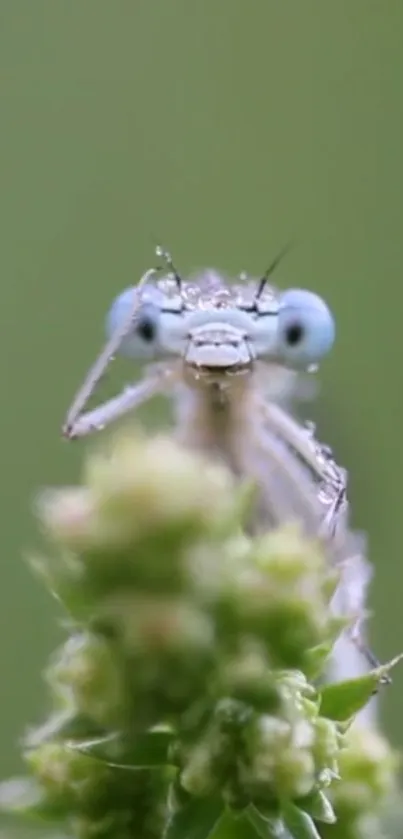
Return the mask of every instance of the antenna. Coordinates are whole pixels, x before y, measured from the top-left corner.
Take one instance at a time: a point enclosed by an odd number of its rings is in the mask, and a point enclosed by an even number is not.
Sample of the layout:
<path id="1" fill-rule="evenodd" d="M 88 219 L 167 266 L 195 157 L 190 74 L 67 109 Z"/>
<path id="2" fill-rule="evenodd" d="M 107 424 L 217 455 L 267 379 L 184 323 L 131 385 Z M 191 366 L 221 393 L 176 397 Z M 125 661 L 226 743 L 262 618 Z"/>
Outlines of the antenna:
<path id="1" fill-rule="evenodd" d="M 181 294 L 182 290 L 182 279 L 178 273 L 174 265 L 171 254 L 166 250 L 162 246 L 158 245 L 155 250 L 156 256 L 163 259 L 164 262 L 173 276 L 176 282 L 178 293 Z"/>
<path id="2" fill-rule="evenodd" d="M 255 296 L 254 301 L 255 302 L 260 298 L 264 290 L 269 278 L 275 269 L 292 247 L 293 242 L 289 242 L 284 246 L 280 252 L 275 258 L 267 269 L 262 277 L 258 282 L 258 284 Z"/>

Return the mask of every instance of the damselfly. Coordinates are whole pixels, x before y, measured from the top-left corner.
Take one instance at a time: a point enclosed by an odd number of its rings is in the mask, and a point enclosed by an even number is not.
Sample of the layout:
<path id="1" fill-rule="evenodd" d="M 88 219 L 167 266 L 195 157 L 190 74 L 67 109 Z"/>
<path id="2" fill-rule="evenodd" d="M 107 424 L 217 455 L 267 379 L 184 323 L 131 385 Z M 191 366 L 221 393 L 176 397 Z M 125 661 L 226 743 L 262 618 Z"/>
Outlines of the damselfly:
<path id="1" fill-rule="evenodd" d="M 338 596 L 341 609 L 353 605 L 358 615 L 363 612 L 370 571 L 361 542 L 348 526 L 347 474 L 335 461 L 329 448 L 318 442 L 312 426 L 300 424 L 281 404 L 283 396 L 291 393 L 302 372 L 311 371 L 333 346 L 335 328 L 333 316 L 322 298 L 310 291 L 296 288 L 282 291 L 268 282 L 282 253 L 259 280 L 241 274 L 238 282 L 228 282 L 216 270 L 203 270 L 186 281 L 179 275 L 169 254 L 157 247 L 157 256 L 163 260 L 163 267 L 148 270 L 137 285 L 127 289 L 115 299 L 107 317 L 108 342 L 86 378 L 67 415 L 63 430 L 65 437 L 75 439 L 101 429 L 154 396 L 163 393 L 173 396 L 177 422 L 175 432 L 184 445 L 203 450 L 209 455 L 223 460 L 237 477 L 252 479 L 260 490 L 251 526 L 254 531 L 271 528 L 292 519 L 300 519 L 308 533 L 324 539 L 331 561 L 344 564 L 346 569 Z M 113 398 L 84 413 L 89 400 L 117 353 L 145 362 L 145 376 Z M 360 634 L 356 632 L 353 644 L 360 646 Z M 367 650 L 364 655 L 373 663 Z"/>

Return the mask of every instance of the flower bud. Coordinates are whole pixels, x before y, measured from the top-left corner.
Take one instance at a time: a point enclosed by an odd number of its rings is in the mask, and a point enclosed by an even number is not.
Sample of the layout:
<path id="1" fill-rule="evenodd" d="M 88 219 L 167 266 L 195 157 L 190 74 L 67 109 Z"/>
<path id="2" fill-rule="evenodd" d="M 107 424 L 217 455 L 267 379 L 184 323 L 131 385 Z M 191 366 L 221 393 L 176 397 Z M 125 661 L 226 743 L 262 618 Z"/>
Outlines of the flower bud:
<path id="1" fill-rule="evenodd" d="M 318 717 L 314 724 L 315 738 L 313 748 L 313 752 L 317 770 L 325 786 L 331 778 L 339 774 L 339 759 L 341 754 L 340 747 L 340 736 L 335 722 L 324 717 Z"/>
<path id="2" fill-rule="evenodd" d="M 183 789 L 187 791 L 190 795 L 200 797 L 210 795 L 218 786 L 219 781 L 215 770 L 214 762 L 210 741 L 201 741 L 192 751 L 180 778 Z"/>
<path id="3" fill-rule="evenodd" d="M 107 782 L 110 771 L 109 767 L 59 743 L 49 743 L 27 753 L 26 759 L 31 769 L 42 786 L 49 801 L 60 806 L 61 810 L 90 809 L 102 794 L 102 790 Z"/>
<path id="4" fill-rule="evenodd" d="M 48 671 L 48 678 L 54 690 L 67 699 L 71 697 L 78 711 L 84 714 L 102 726 L 124 723 L 126 709 L 129 699 L 123 673 L 119 666 L 119 658 L 108 640 L 94 634 L 82 633 L 70 638 L 59 653 L 54 663 Z"/>
<path id="5" fill-rule="evenodd" d="M 396 773 L 400 762 L 396 753 L 392 750 L 384 737 L 374 729 L 365 726 L 356 722 L 349 729 L 344 736 L 344 746 L 339 755 L 340 779 L 331 786 L 331 797 L 337 811 L 356 816 L 375 809 L 379 806 L 386 797 L 394 793 L 396 788 Z"/>
<path id="6" fill-rule="evenodd" d="M 138 434 L 137 436 L 123 436 L 116 439 L 108 453 L 95 455 L 88 462 L 85 478 L 98 510 L 108 518 L 117 518 L 127 534 L 132 524 L 135 534 L 138 527 L 144 532 L 150 528 L 175 526 L 192 529 L 196 532 L 213 527 L 232 511 L 234 486 L 230 473 L 197 454 L 188 452 L 169 438 L 161 435 L 150 441 Z"/>

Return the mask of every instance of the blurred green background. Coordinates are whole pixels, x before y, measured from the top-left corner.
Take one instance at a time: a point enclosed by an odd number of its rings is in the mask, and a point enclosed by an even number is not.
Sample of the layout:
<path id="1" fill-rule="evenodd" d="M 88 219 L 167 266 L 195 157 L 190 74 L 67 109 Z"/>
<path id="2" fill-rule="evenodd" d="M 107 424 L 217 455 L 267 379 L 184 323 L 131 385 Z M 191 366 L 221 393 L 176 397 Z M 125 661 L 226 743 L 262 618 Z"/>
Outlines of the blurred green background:
<path id="1" fill-rule="evenodd" d="M 39 721 L 47 705 L 41 670 L 61 635 L 56 607 L 24 564 L 23 551 L 38 544 L 38 530 L 31 510 L 36 487 L 76 480 L 85 444 L 71 447 L 61 441 L 59 429 L 67 404 L 103 339 L 103 319 L 111 297 L 153 264 L 156 239 L 170 247 L 182 272 L 206 264 L 233 271 L 260 272 L 284 243 L 294 236 L 298 244 L 277 272 L 279 285 L 304 285 L 326 296 L 338 319 L 338 340 L 332 356 L 322 367 L 320 397 L 309 409 L 320 425 L 320 436 L 335 447 L 339 461 L 349 467 L 355 526 L 368 530 L 376 577 L 371 599 L 376 615 L 372 623 L 372 643 L 381 658 L 403 650 L 402 480 L 403 242 L 403 3 L 399 0 L 198 0 L 1 0 L 0 5 L 0 232 L 1 299 L 0 360 L 2 398 L 0 446 L 2 550 L 0 570 L 0 775 L 19 769 L 18 737 L 29 721 Z M 382 700 L 387 732 L 403 747 L 401 712 L 403 668 Z"/>

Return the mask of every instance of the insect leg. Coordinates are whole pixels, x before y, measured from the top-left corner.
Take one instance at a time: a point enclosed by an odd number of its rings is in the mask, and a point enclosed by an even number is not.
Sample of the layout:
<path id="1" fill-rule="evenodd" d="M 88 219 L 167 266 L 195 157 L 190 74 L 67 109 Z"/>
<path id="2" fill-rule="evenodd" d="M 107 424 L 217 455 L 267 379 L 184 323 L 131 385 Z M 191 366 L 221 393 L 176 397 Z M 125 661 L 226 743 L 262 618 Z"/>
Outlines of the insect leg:
<path id="1" fill-rule="evenodd" d="M 161 393 L 169 383 L 170 378 L 173 378 L 173 370 L 165 368 L 153 374 L 149 373 L 143 380 L 136 384 L 127 387 L 117 396 L 103 403 L 92 410 L 78 415 L 72 423 L 67 421 L 63 429 L 64 436 L 71 440 L 83 437 L 93 432 L 102 430 L 106 426 L 110 424 L 120 417 L 142 404 L 154 395 Z"/>
<path id="2" fill-rule="evenodd" d="M 317 535 L 321 519 L 321 506 L 317 500 L 315 484 L 309 473 L 288 449 L 286 442 L 261 423 L 257 423 L 254 430 L 260 471 L 259 480 L 263 493 L 267 498 L 267 502 L 270 506 L 270 495 L 274 502 L 274 506 L 281 509 L 281 516 L 277 516 L 278 524 L 282 524 L 288 519 L 298 518 L 311 536 Z M 273 518 L 273 511 L 267 509 L 268 521 Z"/>
<path id="3" fill-rule="evenodd" d="M 341 563 L 345 566 L 337 598 L 343 601 L 344 612 L 353 611 L 364 614 L 366 595 L 371 574 L 370 567 L 362 551 L 356 552 L 353 545 L 354 535 L 349 532 L 347 517 L 349 504 L 346 495 L 346 482 L 344 470 L 339 469 L 334 463 L 320 457 L 321 446 L 315 443 L 310 436 L 305 434 L 296 421 L 273 403 L 264 403 L 263 408 L 265 417 L 269 427 L 294 449 L 316 476 L 318 481 L 317 491 L 328 486 L 334 497 L 320 524 L 319 533 L 338 557 L 344 557 Z M 379 667 L 378 661 L 366 644 L 362 632 L 362 619 L 350 630 L 345 631 L 346 644 L 351 644 L 370 669 Z M 345 660 L 341 668 L 350 678 L 355 675 L 347 661 L 351 656 L 339 650 Z M 390 683 L 390 678 L 386 676 L 381 682 Z"/>
<path id="4" fill-rule="evenodd" d="M 276 433 L 287 442 L 287 445 L 293 448 L 303 460 L 319 478 L 326 479 L 327 475 L 326 462 L 322 464 L 318 457 L 318 453 L 315 446 L 312 443 L 312 439 L 298 423 L 289 415 L 273 402 L 264 402 L 262 407 L 266 418 L 272 431 Z"/>
<path id="5" fill-rule="evenodd" d="M 132 306 L 127 316 L 119 327 L 109 339 L 93 365 L 90 369 L 82 385 L 77 393 L 69 410 L 66 419 L 63 429 L 63 433 L 69 437 L 69 431 L 75 424 L 82 411 L 119 349 L 123 340 L 133 326 L 139 306 L 139 296 L 141 289 L 156 272 L 155 269 L 150 269 L 143 276 L 137 286 L 133 286 L 133 301 Z"/>
<path id="6" fill-rule="evenodd" d="M 347 602 L 346 609 L 354 608 L 365 616 L 365 606 L 367 591 L 372 575 L 372 571 L 365 557 L 365 547 L 353 552 L 344 562 L 346 569 L 345 573 L 349 578 L 344 584 L 342 593 Z M 348 502 L 346 495 L 346 486 L 342 485 L 339 490 L 334 500 L 326 514 L 322 524 L 326 538 L 341 542 L 345 537 L 347 525 Z M 351 629 L 346 631 L 346 636 L 365 660 L 370 670 L 379 667 L 380 663 L 367 645 L 363 636 L 362 625 L 363 621 L 359 620 Z M 388 675 L 381 679 L 381 684 L 387 684 L 392 681 Z"/>

